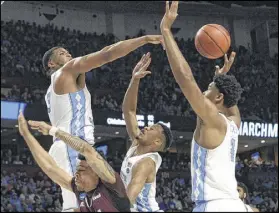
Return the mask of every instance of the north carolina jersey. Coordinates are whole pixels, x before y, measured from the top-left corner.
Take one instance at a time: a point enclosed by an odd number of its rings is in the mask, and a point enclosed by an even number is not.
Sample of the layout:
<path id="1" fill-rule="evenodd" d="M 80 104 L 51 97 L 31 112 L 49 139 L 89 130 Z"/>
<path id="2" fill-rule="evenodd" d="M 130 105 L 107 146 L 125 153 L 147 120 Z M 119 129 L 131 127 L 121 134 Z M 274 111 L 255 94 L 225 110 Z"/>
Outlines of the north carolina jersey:
<path id="1" fill-rule="evenodd" d="M 193 137 L 191 149 L 191 165 L 192 187 L 192 199 L 196 204 L 214 200 L 223 199 L 239 199 L 237 188 L 237 182 L 235 176 L 235 162 L 236 154 L 238 146 L 238 135 L 239 133 L 238 128 L 234 122 L 229 120 L 222 114 L 221 114 L 226 121 L 227 129 L 225 137 L 222 143 L 216 148 L 211 150 L 203 148 L 197 144 Z"/>
<path id="2" fill-rule="evenodd" d="M 73 135 L 78 136 L 93 145 L 94 143 L 94 127 L 92 111 L 91 106 L 91 96 L 86 86 L 82 89 L 76 92 L 61 95 L 57 95 L 54 91 L 54 85 L 55 77 L 60 70 L 51 75 L 51 84 L 48 89 L 46 94 L 45 99 L 47 105 L 48 113 L 52 125 L 60 129 Z"/>
<path id="3" fill-rule="evenodd" d="M 89 92 L 86 87 L 76 92 L 62 95 L 57 95 L 54 91 L 54 84 L 56 76 L 59 71 L 58 71 L 51 75 L 51 84 L 48 89 L 45 98 L 47 106 L 49 116 L 52 126 L 58 127 L 60 129 L 71 134 L 79 137 L 85 140 L 89 143 L 93 145 L 94 143 L 94 128 L 92 112 L 91 107 L 91 97 Z M 78 152 L 62 141 L 54 137 L 54 142 L 50 148 L 49 153 L 55 161 L 59 167 L 65 171 L 70 175 L 73 176 L 76 171 L 76 168 Z M 61 187 L 63 200 L 63 211 L 68 211 L 74 209 L 78 207 L 77 199 L 74 193 L 66 189 Z"/>
<path id="4" fill-rule="evenodd" d="M 132 177 L 132 170 L 134 166 L 135 165 L 141 160 L 144 158 L 150 158 L 155 162 L 156 168 L 156 174 L 162 162 L 162 159 L 160 155 L 156 152 L 149 153 L 137 156 L 133 156 L 133 155 L 136 150 L 137 146 L 133 147 L 131 147 L 128 151 L 122 164 L 121 171 L 121 178 L 123 182 L 126 189 L 131 181 Z M 131 209 L 132 212 L 154 212 L 159 211 L 159 206 L 155 198 L 156 194 L 156 175 L 155 178 L 153 182 L 151 183 L 146 183 L 136 199 L 135 203 Z"/>

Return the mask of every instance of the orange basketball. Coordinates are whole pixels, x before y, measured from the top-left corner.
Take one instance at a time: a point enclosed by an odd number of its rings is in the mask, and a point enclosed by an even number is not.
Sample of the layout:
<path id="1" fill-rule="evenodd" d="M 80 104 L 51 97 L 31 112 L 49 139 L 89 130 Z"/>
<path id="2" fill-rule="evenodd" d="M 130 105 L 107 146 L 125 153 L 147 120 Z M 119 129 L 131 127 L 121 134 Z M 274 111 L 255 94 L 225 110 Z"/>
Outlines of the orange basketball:
<path id="1" fill-rule="evenodd" d="M 200 28 L 195 37 L 195 45 L 198 52 L 203 56 L 210 59 L 216 59 L 220 57 L 225 55 L 227 51 L 228 51 L 231 44 L 231 40 L 230 36 L 228 32 L 223 26 L 215 24 L 207 24 Z"/>

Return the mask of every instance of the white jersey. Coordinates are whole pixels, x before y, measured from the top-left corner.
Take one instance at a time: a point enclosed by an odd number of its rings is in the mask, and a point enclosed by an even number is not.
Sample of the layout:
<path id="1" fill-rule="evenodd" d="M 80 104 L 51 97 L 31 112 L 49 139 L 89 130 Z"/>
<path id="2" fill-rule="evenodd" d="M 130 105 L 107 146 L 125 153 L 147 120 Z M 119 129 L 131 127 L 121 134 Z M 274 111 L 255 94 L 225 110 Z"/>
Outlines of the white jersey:
<path id="1" fill-rule="evenodd" d="M 66 132 L 79 137 L 91 144 L 94 145 L 94 127 L 92 111 L 91 106 L 91 97 L 89 92 L 86 86 L 82 89 L 76 92 L 61 95 L 57 95 L 54 91 L 54 84 L 56 76 L 59 70 L 51 75 L 51 84 L 48 89 L 45 98 L 48 110 L 48 114 L 52 125 Z M 69 174 L 73 176 L 76 171 L 76 168 L 78 152 L 70 147 L 60 140 L 53 137 L 54 142 L 49 151 L 49 153 L 58 165 L 61 168 Z M 62 188 L 63 206 L 63 211 L 68 211 L 69 209 L 73 209 L 78 208 L 77 201 L 75 194 L 67 189 Z"/>
<path id="2" fill-rule="evenodd" d="M 132 157 L 134 153 L 136 150 L 137 146 L 133 147 L 131 147 L 128 151 L 122 164 L 121 171 L 121 178 L 124 184 L 126 189 L 131 181 L 132 177 L 132 170 L 135 164 L 144 158 L 150 157 L 155 163 L 156 165 L 156 174 L 162 162 L 162 159 L 160 155 L 156 152 L 149 153 L 137 156 Z M 134 205 L 131 209 L 132 212 L 154 212 L 159 211 L 159 207 L 157 202 L 155 198 L 156 194 L 156 176 L 154 180 L 152 183 L 146 183 L 136 199 L 136 201 Z"/>
<path id="3" fill-rule="evenodd" d="M 222 114 L 221 115 L 225 118 L 227 125 L 227 129 L 225 137 L 223 141 L 217 148 L 210 150 L 199 146 L 193 138 L 192 142 L 191 153 L 191 165 L 192 187 L 192 199 L 196 204 L 214 200 L 223 199 L 234 199 L 239 200 L 239 195 L 237 189 L 237 182 L 235 176 L 235 162 L 236 154 L 238 146 L 238 135 L 239 133 L 238 128 L 234 122 L 229 120 Z"/>
<path id="4" fill-rule="evenodd" d="M 251 209 L 250 205 L 245 204 L 247 211 L 248 212 L 254 212 L 252 208 Z"/>
<path id="5" fill-rule="evenodd" d="M 76 92 L 61 95 L 57 95 L 54 91 L 54 83 L 57 72 L 56 72 L 51 75 L 51 84 L 48 89 L 45 98 L 48 110 L 48 114 L 52 125 L 60 129 L 73 135 L 78 136 L 93 145 L 94 143 L 94 127 L 92 111 L 91 106 L 91 96 L 86 86 L 82 89 Z"/>

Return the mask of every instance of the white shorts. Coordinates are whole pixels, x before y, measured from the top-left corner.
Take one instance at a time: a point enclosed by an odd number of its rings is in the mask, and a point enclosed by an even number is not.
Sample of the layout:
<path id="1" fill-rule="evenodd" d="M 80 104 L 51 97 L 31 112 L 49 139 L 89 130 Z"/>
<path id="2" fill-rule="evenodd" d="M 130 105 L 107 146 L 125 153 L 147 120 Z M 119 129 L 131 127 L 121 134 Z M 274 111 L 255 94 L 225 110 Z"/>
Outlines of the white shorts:
<path id="1" fill-rule="evenodd" d="M 218 200 L 214 200 L 206 202 L 203 202 L 197 205 L 193 210 L 193 212 L 247 212 L 247 209 L 244 203 L 240 199 L 236 200 L 230 199 L 220 199 Z"/>
<path id="2" fill-rule="evenodd" d="M 63 141 L 57 140 L 52 144 L 52 145 L 49 151 L 49 153 L 53 158 L 60 168 L 61 168 L 66 171 L 69 175 L 74 176 L 74 174 L 76 170 L 76 161 L 78 153 L 78 152 L 74 150 L 70 147 L 66 145 Z M 63 204 L 63 212 L 72 209 L 78 208 L 77 198 L 76 197 L 74 193 L 68 190 L 61 187 L 62 192 Z"/>

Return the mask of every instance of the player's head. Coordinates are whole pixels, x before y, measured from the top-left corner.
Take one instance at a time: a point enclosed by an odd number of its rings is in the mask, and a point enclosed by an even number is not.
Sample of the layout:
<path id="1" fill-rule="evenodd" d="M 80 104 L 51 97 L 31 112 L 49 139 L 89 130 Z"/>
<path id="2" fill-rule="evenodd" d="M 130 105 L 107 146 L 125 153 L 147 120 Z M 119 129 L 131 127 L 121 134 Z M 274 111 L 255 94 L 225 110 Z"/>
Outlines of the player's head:
<path id="1" fill-rule="evenodd" d="M 226 108 L 229 108 L 237 104 L 239 100 L 241 97 L 242 90 L 241 86 L 233 75 L 218 75 L 214 77 L 213 82 L 209 84 L 208 90 L 204 92 L 204 95 L 209 99 L 216 105 L 218 106 L 222 106 Z"/>
<path id="2" fill-rule="evenodd" d="M 249 194 L 247 186 L 243 183 L 242 182 L 238 182 L 237 188 L 239 195 L 239 197 L 244 203 L 249 204 L 250 200 L 249 198 Z"/>
<path id="3" fill-rule="evenodd" d="M 65 49 L 62 47 L 56 46 L 58 47 L 54 47 L 45 52 L 45 53 L 42 60 L 43 66 L 46 71 L 55 71 L 57 70 L 63 66 L 69 61 L 73 58 L 72 57 L 70 53 Z"/>
<path id="4" fill-rule="evenodd" d="M 148 146 L 152 147 L 152 150 L 157 151 L 165 152 L 171 146 L 173 139 L 173 137 L 170 129 L 165 125 L 161 123 L 157 123 L 153 125 L 148 127 L 144 127 L 141 131 L 141 132 L 136 138 L 140 144 L 144 146 Z"/>
<path id="5" fill-rule="evenodd" d="M 78 191 L 83 191 L 87 192 L 92 190 L 95 189 L 96 185 L 98 184 L 99 178 L 98 176 L 91 167 L 90 167 L 86 161 L 86 159 L 83 155 L 79 154 L 77 164 L 75 176 L 75 183 L 77 187 Z"/>

